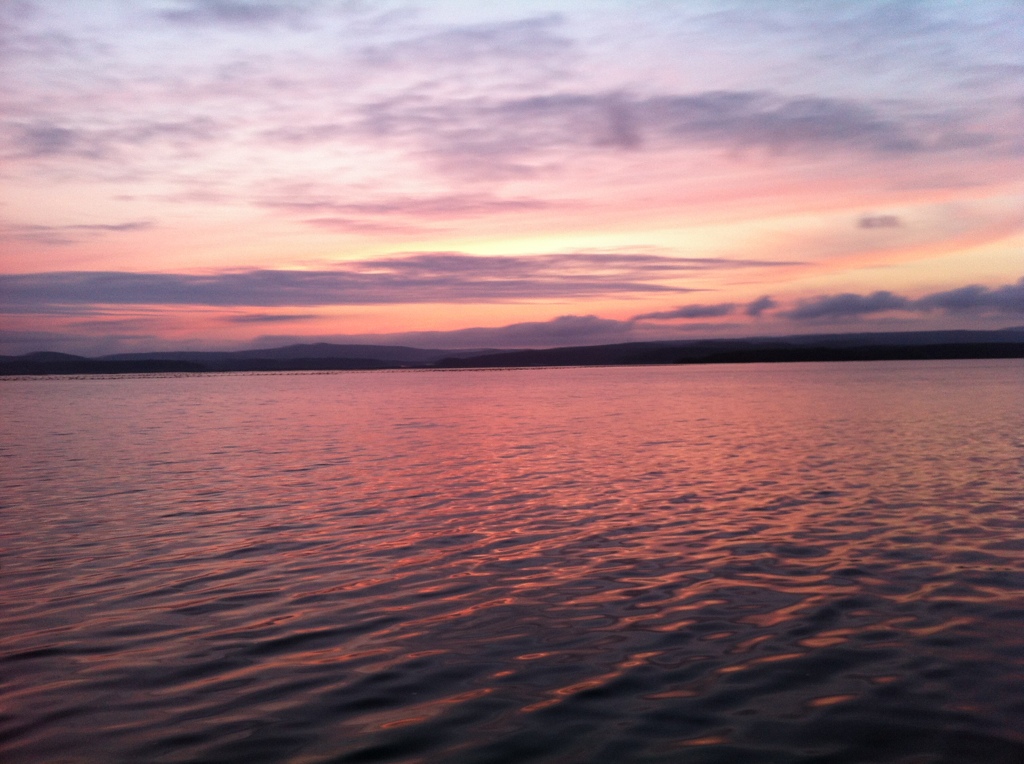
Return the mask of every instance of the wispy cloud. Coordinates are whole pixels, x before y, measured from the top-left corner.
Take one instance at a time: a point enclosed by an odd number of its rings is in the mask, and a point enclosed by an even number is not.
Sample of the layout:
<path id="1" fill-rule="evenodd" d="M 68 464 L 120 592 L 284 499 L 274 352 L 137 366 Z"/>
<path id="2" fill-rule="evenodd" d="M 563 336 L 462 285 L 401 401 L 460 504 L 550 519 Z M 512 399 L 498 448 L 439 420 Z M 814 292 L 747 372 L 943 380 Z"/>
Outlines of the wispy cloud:
<path id="1" fill-rule="evenodd" d="M 862 217 L 858 221 L 858 227 L 866 229 L 897 228 L 902 226 L 902 221 L 897 215 L 867 215 Z"/>
<path id="2" fill-rule="evenodd" d="M 828 320 L 854 318 L 895 311 L 918 312 L 942 311 L 948 313 L 985 313 L 1024 314 L 1024 277 L 1017 282 L 994 288 L 972 285 L 952 290 L 929 294 L 917 299 L 913 299 L 887 291 L 879 291 L 866 295 L 851 293 L 822 296 L 799 302 L 795 307 L 780 315 L 798 321 Z"/>
<path id="3" fill-rule="evenodd" d="M 124 160 L 126 152 L 139 150 L 156 144 L 177 152 L 191 153 L 199 148 L 226 139 L 225 129 L 210 117 L 196 117 L 181 121 L 146 121 L 134 120 L 108 127 L 79 126 L 73 123 L 69 126 L 41 119 L 26 123 L 7 123 L 7 136 L 2 150 L 4 158 L 14 161 L 26 159 L 64 159 L 71 158 L 100 161 Z"/>
<path id="4" fill-rule="evenodd" d="M 750 302 L 745 306 L 744 311 L 748 316 L 754 317 L 758 317 L 767 311 L 776 308 L 779 304 L 770 296 L 766 295 Z"/>
<path id="5" fill-rule="evenodd" d="M 821 160 L 851 151 L 878 159 L 965 151 L 980 155 L 1003 151 L 1020 136 L 1000 129 L 976 110 L 918 98 L 915 93 L 879 96 L 815 89 L 813 80 L 790 86 L 767 76 L 750 77 L 748 87 L 725 86 L 709 72 L 706 89 L 667 82 L 646 83 L 624 62 L 602 62 L 635 76 L 587 77 L 593 59 L 583 30 L 569 10 L 481 23 L 429 22 L 425 9 L 405 8 L 404 22 L 383 23 L 380 15 L 404 7 L 363 3 L 328 4 L 277 0 L 182 0 L 145 5 L 142 14 L 124 14 L 123 24 L 149 18 L 149 27 L 119 30 L 127 34 L 150 32 L 153 18 L 184 39 L 200 30 L 209 46 L 195 65 L 176 67 L 149 61 L 144 78 L 132 50 L 113 41 L 52 81 L 87 79 L 93 86 L 85 96 L 63 91 L 59 100 L 35 98 L 24 84 L 7 115 L 2 157 L 12 162 L 59 164 L 62 174 L 90 177 L 100 164 L 129 173 L 186 156 L 195 161 L 191 173 L 212 179 L 225 169 L 251 182 L 257 157 L 269 168 L 289 167 L 296 151 L 321 152 L 321 163 L 302 163 L 305 180 L 325 179 L 356 156 L 370 156 L 404 178 L 440 170 L 452 184 L 472 178 L 518 177 L 566 166 L 577 152 L 660 154 L 682 148 L 714 148 L 738 154 L 751 151 Z M 785 3 L 781 11 L 745 8 L 719 14 L 732 35 L 740 28 L 776 43 L 780 29 L 803 33 L 831 27 L 872 50 L 872 40 L 861 33 L 895 17 L 916 34 L 950 33 L 920 7 L 906 13 L 802 10 Z M 321 227 L 355 222 L 344 211 L 313 219 Z M 50 23 L 57 29 L 75 27 L 54 11 Z M 694 10 L 672 14 L 685 24 L 695 24 Z M 378 21 L 365 28 L 353 26 L 355 19 Z M 452 197 L 468 195 L 456 186 Z M 669 68 L 682 62 L 669 57 Z"/>
<path id="6" fill-rule="evenodd" d="M 765 295 L 742 306 L 732 302 L 709 304 L 691 304 L 664 311 L 658 311 L 636 315 L 630 320 L 635 321 L 653 320 L 657 321 L 688 320 L 700 318 L 717 318 L 734 314 L 741 307 L 744 314 L 753 317 L 758 317 L 767 311 L 778 307 L 778 302 L 770 296 Z"/>
<path id="7" fill-rule="evenodd" d="M 563 315 L 547 321 L 520 322 L 500 327 L 476 327 L 447 331 L 418 331 L 389 334 L 342 335 L 319 337 L 320 341 L 395 344 L 426 348 L 527 348 L 602 344 L 638 340 L 635 322 L 602 318 L 594 315 Z M 251 343 L 255 347 L 306 341 L 300 335 L 262 335 Z"/>
<path id="8" fill-rule="evenodd" d="M 681 306 L 671 310 L 640 314 L 633 317 L 633 321 L 644 320 L 665 320 L 721 317 L 733 313 L 736 307 L 735 303 L 720 303 L 718 304 L 693 304 Z"/>
<path id="9" fill-rule="evenodd" d="M 896 310 L 905 310 L 911 308 L 913 304 L 910 299 L 885 291 L 877 291 L 868 295 L 862 295 L 851 293 L 823 296 L 802 301 L 794 308 L 786 312 L 785 316 L 798 321 L 805 320 L 845 318 Z"/>
<path id="10" fill-rule="evenodd" d="M 504 65 L 513 64 L 521 72 L 523 67 L 533 67 L 539 64 L 550 66 L 575 45 L 563 32 L 565 18 L 557 12 L 545 15 L 492 23 L 468 24 L 455 25 L 386 42 L 368 45 L 361 49 L 360 56 L 365 62 L 377 67 L 400 68 L 411 67 L 422 71 L 426 67 L 453 65 L 458 67 L 477 66 L 481 63 Z"/>
<path id="11" fill-rule="evenodd" d="M 404 234 L 451 228 L 455 221 L 494 216 L 513 216 L 550 207 L 550 203 L 539 199 L 494 197 L 488 194 L 452 194 L 425 196 L 405 196 L 387 195 L 353 201 L 354 194 L 341 191 L 315 193 L 286 186 L 260 196 L 257 204 L 266 209 L 283 214 L 310 226 L 336 232 L 372 234 Z"/>
<path id="12" fill-rule="evenodd" d="M 426 225 L 449 224 L 453 221 L 487 216 L 512 215 L 549 208 L 551 204 L 543 200 L 526 198 L 500 198 L 485 194 L 454 194 L 427 196 L 384 196 L 369 200 L 355 201 L 345 200 L 343 193 L 327 194 L 314 194 L 305 191 L 285 188 L 262 197 L 259 203 L 263 207 L 293 215 L 309 225 L 338 231 L 385 232 L 405 232 L 423 230 Z"/>
<path id="13" fill-rule="evenodd" d="M 33 225 L 12 225 L 0 226 L 0 241 L 26 241 L 51 245 L 71 245 L 89 237 L 111 233 L 124 233 L 148 230 L 154 227 L 154 221 L 131 221 L 122 223 L 104 224 Z"/>
<path id="14" fill-rule="evenodd" d="M 763 150 L 773 154 L 812 154 L 820 158 L 821 152 L 851 151 L 884 157 L 972 148 L 980 152 L 997 143 L 997 137 L 970 130 L 954 112 L 915 115 L 911 103 L 897 104 L 818 96 L 791 97 L 768 91 L 717 91 L 641 96 L 617 91 L 600 93 L 572 92 L 506 100 L 481 97 L 435 100 L 419 95 L 403 95 L 363 107 L 363 130 L 383 141 L 405 140 L 415 142 L 448 167 L 461 167 L 480 172 L 489 166 L 498 174 L 524 168 L 550 151 L 570 149 L 648 151 L 656 152 L 679 147 L 719 147 L 729 151 Z"/>
<path id="15" fill-rule="evenodd" d="M 180 2 L 176 8 L 160 12 L 159 16 L 169 22 L 191 26 L 210 25 L 263 26 L 272 23 L 300 21 L 305 15 L 304 3 L 294 0 L 287 2 L 264 2 L 233 0 L 191 0 L 191 2 Z"/>
<path id="16" fill-rule="evenodd" d="M 256 314 L 247 314 L 227 316 L 223 320 L 230 323 L 250 324 L 277 323 L 286 323 L 296 321 L 305 321 L 319 319 L 323 317 L 315 314 L 273 314 L 260 313 Z"/>
<path id="17" fill-rule="evenodd" d="M 330 270 L 251 270 L 204 274 L 108 272 L 59 272 L 0 276 L 0 294 L 7 305 L 98 304 L 163 304 L 229 306 L 296 306 L 508 301 L 637 293 L 682 293 L 690 290 L 671 282 L 689 274 L 719 270 L 785 266 L 791 263 L 715 258 L 680 258 L 648 254 L 616 253 L 575 253 L 526 256 L 478 256 L 452 252 L 431 252 L 351 262 Z"/>
<path id="18" fill-rule="evenodd" d="M 916 301 L 915 306 L 921 310 L 942 310 L 953 313 L 988 311 L 1012 314 L 1024 314 L 1024 277 L 1017 282 L 992 289 L 977 285 L 973 285 L 932 294 Z"/>
<path id="19" fill-rule="evenodd" d="M 637 114 L 654 129 L 676 138 L 706 141 L 741 147 L 762 147 L 777 151 L 801 151 L 833 147 L 866 149 L 885 152 L 917 151 L 925 147 L 923 140 L 907 122 L 896 114 L 887 114 L 879 107 L 846 99 L 815 97 L 788 98 L 770 93 L 722 91 L 691 95 L 663 96 L 637 102 L 634 108 Z"/>

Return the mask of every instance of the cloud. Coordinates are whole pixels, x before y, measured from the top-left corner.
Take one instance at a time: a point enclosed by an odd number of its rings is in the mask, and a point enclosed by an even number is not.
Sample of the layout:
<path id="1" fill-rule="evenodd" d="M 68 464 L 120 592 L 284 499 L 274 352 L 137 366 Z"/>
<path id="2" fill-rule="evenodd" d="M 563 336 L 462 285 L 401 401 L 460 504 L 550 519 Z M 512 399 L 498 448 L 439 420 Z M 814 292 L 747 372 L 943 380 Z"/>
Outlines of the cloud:
<path id="1" fill-rule="evenodd" d="M 484 23 L 452 23 L 470 16 L 383 3 L 264 0 L 165 0 L 148 6 L 151 24 L 141 23 L 137 13 L 111 14 L 85 25 L 86 12 L 62 13 L 56 2 L 36 26 L 90 35 L 103 47 L 46 74 L 37 60 L 21 83 L 8 116 L 2 158 L 52 166 L 65 178 L 103 173 L 152 177 L 170 185 L 231 180 L 233 193 L 252 198 L 252 188 L 276 173 L 329 179 L 381 194 L 396 177 L 416 184 L 424 170 L 483 177 L 546 176 L 566 167 L 575 152 L 669 152 L 688 147 L 825 157 L 847 151 L 889 156 L 961 149 L 982 152 L 1001 145 L 999 135 L 974 134 L 964 126 L 973 118 L 998 132 L 1000 121 L 951 99 L 936 101 L 893 92 L 893 88 L 824 88 L 813 79 L 777 79 L 767 65 L 762 76 L 742 78 L 714 72 L 695 81 L 684 74 L 701 53 L 650 49 L 665 72 L 648 80 L 637 75 L 650 62 L 609 58 L 617 30 L 599 26 L 624 10 L 590 16 L 565 5 L 565 12 L 518 19 L 514 7 L 502 12 L 512 20 Z M 662 31 L 649 26 L 656 17 L 698 31 L 703 12 L 681 9 L 652 16 L 649 8 L 630 10 L 630 31 L 656 39 Z M 203 56 L 148 61 L 139 46 L 182 43 L 200 33 Z M 354 230 L 362 213 L 339 211 L 307 216 L 318 227 Z M 813 28 L 812 16 L 856 16 L 855 11 L 810 13 L 783 6 L 786 24 Z M 358 171 L 363 158 L 374 158 L 376 175 L 368 179 Z M 167 166 L 184 154 L 195 160 L 188 168 Z M 768 23 L 754 35 L 777 43 Z M 373 18 L 380 27 L 362 35 L 360 24 Z M 391 9 L 400 14 L 395 24 L 381 21 Z M 168 39 L 166 26 L 177 27 L 181 39 Z M 775 52 L 754 51 L 773 63 Z M 994 101 L 987 108 L 998 118 Z"/>
<path id="2" fill-rule="evenodd" d="M 613 294 L 678 293 L 693 291 L 670 282 L 696 272 L 791 265 L 785 262 L 670 257 L 643 253 L 566 253 L 524 256 L 478 256 L 455 252 L 428 252 L 350 262 L 329 270 L 250 270 L 203 274 L 111 272 L 57 272 L 0 276 L 0 295 L 7 306 L 90 304 L 169 304 L 223 306 L 297 306 L 512 301 L 551 298 L 582 298 Z"/>
<path id="3" fill-rule="evenodd" d="M 348 217 L 329 216 L 329 217 L 304 218 L 301 222 L 307 225 L 338 233 L 381 234 L 410 234 L 423 233 L 429 227 L 418 225 L 386 222 L 386 220 L 363 219 Z"/>
<path id="4" fill-rule="evenodd" d="M 73 343 L 81 339 L 79 335 L 64 332 L 0 330 L 0 354 L 7 355 L 18 355 L 39 350 L 41 348 L 59 348 Z"/>
<path id="5" fill-rule="evenodd" d="M 824 147 L 864 148 L 884 152 L 918 151 L 923 145 L 898 118 L 886 115 L 868 103 L 824 97 L 805 97 L 790 99 L 765 93 L 722 91 L 689 96 L 659 97 L 637 105 L 639 110 L 649 112 L 649 121 L 659 124 L 671 134 L 744 146 L 765 147 L 776 151 L 793 150 L 801 151 Z"/>
<path id="6" fill-rule="evenodd" d="M 3 157 L 10 160 L 61 158 L 76 158 L 92 160 L 122 160 L 125 150 L 163 145 L 179 152 L 192 152 L 199 146 L 225 139 L 225 128 L 209 117 L 196 117 L 180 121 L 138 120 L 107 128 L 67 127 L 57 123 L 42 121 L 8 124 L 9 136 L 3 149 Z"/>
<path id="7" fill-rule="evenodd" d="M 942 51 L 966 30 L 996 25 L 997 14 L 929 10 L 919 3 L 822 4 L 825 10 L 802 3 L 714 5 L 715 9 L 676 9 L 652 14 L 649 6 L 591 14 L 564 5 L 565 12 L 516 19 L 515 3 L 503 21 L 454 23 L 475 13 L 440 13 L 388 3 L 325 3 L 308 0 L 163 0 L 149 5 L 150 15 L 188 35 L 203 30 L 203 55 L 184 62 L 174 56 L 146 63 L 126 41 L 166 33 L 130 14 L 110 14 L 84 25 L 88 12 L 62 12 L 59 2 L 37 23 L 54 35 L 90 31 L 107 50 L 52 78 L 60 106 L 29 98 L 15 99 L 27 128 L 19 140 L 22 157 L 109 156 L 111 139 L 95 126 L 106 123 L 115 134 L 122 124 L 173 113 L 173 105 L 202 106 L 220 120 L 229 114 L 243 124 L 237 133 L 222 136 L 226 156 L 241 147 L 257 150 L 260 136 L 282 142 L 359 144 L 367 135 L 418 143 L 407 159 L 415 162 L 421 147 L 454 165 L 484 169 L 490 156 L 494 172 L 508 171 L 535 152 L 554 147 L 595 147 L 610 150 L 657 149 L 692 144 L 789 152 L 852 149 L 886 154 L 935 150 L 962 144 L 969 137 L 984 144 L 996 139 L 961 130 L 961 117 L 975 108 L 947 98 L 938 106 L 887 79 L 874 88 L 850 87 L 849 78 L 835 77 L 830 90 L 818 80 L 821 52 L 785 47 L 793 34 L 832 47 L 840 36 L 845 47 L 862 49 L 881 64 L 902 63 L 907 29 L 930 51 Z M 665 33 L 662 24 L 676 25 L 697 48 L 719 46 L 725 39 L 748 38 L 750 60 L 737 63 L 737 71 L 766 64 L 752 76 L 737 78 L 733 71 L 709 72 L 698 81 L 716 83 L 702 92 L 685 73 L 708 51 L 690 50 L 681 40 L 674 50 L 656 51 L 665 75 L 641 80 L 646 62 L 625 60 L 616 41 L 638 46 Z M 1010 59 L 1000 49 L 977 46 L 959 67 L 976 62 L 1004 69 Z M 101 102 L 86 105 L 77 100 L 83 81 L 92 85 Z M 368 35 L 356 22 L 373 18 L 379 26 Z M 625 12 L 630 23 L 600 27 Z M 792 79 L 793 65 L 816 74 Z M 400 14 L 401 22 L 384 23 L 389 10 Z M 750 82 L 746 89 L 724 87 L 728 82 Z M 33 79 L 19 86 L 28 95 Z M 20 36 L 33 26 L 22 21 Z"/>
<path id="8" fill-rule="evenodd" d="M 757 317 L 761 315 L 764 311 L 771 310 L 779 305 L 771 296 L 766 295 L 748 303 L 745 307 L 744 311 L 748 316 Z"/>
<path id="9" fill-rule="evenodd" d="M 626 277 L 640 280 L 673 278 L 695 271 L 722 270 L 764 267 L 783 267 L 800 264 L 792 261 L 772 261 L 719 258 L 693 258 L 625 251 L 621 252 L 581 252 L 520 256 L 476 256 L 455 252 L 439 252 L 404 254 L 400 256 L 363 261 L 364 267 L 393 269 L 423 275 L 440 273 L 459 274 L 473 273 L 490 276 L 500 274 L 506 277 L 526 278 L 533 274 L 570 275 L 601 277 Z"/>
<path id="10" fill-rule="evenodd" d="M 937 152 L 960 148 L 985 149 L 996 142 L 996 137 L 965 131 L 953 113 L 914 115 L 910 104 L 811 96 L 791 97 L 769 91 L 714 91 L 641 97 L 616 91 L 600 93 L 569 92 L 503 100 L 478 95 L 432 99 L 420 93 L 408 94 L 362 106 L 362 131 L 381 141 L 414 141 L 446 167 L 476 172 L 525 173 L 548 152 L 563 149 L 664 150 L 682 146 L 714 146 L 733 151 L 762 150 L 777 154 L 853 151 L 885 156 Z"/>
<path id="11" fill-rule="evenodd" d="M 426 331 L 386 334 L 340 335 L 317 337 L 316 341 L 375 344 L 393 344 L 427 348 L 531 348 L 601 344 L 632 341 L 638 339 L 635 333 L 636 325 L 631 321 L 620 321 L 589 315 L 563 315 L 547 321 L 522 322 L 500 327 L 476 327 L 447 331 Z M 309 342 L 312 338 L 295 335 L 263 335 L 252 342 L 253 348 L 300 342 Z"/>
<path id="12" fill-rule="evenodd" d="M 224 321 L 232 323 L 281 323 L 295 321 L 303 321 L 324 318 L 316 314 L 264 314 L 247 314 L 224 317 Z"/>
<path id="13" fill-rule="evenodd" d="M 152 221 L 135 221 L 115 224 L 74 224 L 61 227 L 65 230 L 78 231 L 120 232 L 144 230 L 153 227 Z"/>
<path id="14" fill-rule="evenodd" d="M 114 304 L 165 304 L 227 306 L 299 306 L 512 301 L 551 298 L 582 298 L 613 294 L 678 293 L 694 291 L 671 283 L 690 274 L 720 270 L 788 266 L 786 261 L 733 260 L 722 258 L 683 258 L 652 254 L 591 252 L 538 255 L 475 256 L 457 252 L 427 252 L 350 262 L 329 270 L 279 270 L 259 269 L 203 274 L 113 272 L 56 272 L 0 276 L 0 297 L 7 306 Z"/>
<path id="15" fill-rule="evenodd" d="M 25 306 L 109 304 L 163 304 L 229 306 L 292 306 L 514 301 L 549 298 L 582 298 L 613 294 L 678 293 L 692 291 L 671 282 L 692 273 L 728 269 L 787 265 L 783 263 L 720 259 L 681 258 L 641 253 L 572 253 L 525 256 L 478 256 L 455 252 L 428 252 L 345 263 L 331 270 L 251 270 L 201 274 L 110 272 L 57 272 L 0 276 L 0 296 L 6 306 Z"/>
<path id="16" fill-rule="evenodd" d="M 486 194 L 456 194 L 429 196 L 385 196 L 363 201 L 345 201 L 343 193 L 311 194 L 302 190 L 283 188 L 259 199 L 258 204 L 265 208 L 297 216 L 305 224 L 328 230 L 347 233 L 421 233 L 427 230 L 450 229 L 456 220 L 504 215 L 513 215 L 523 212 L 550 208 L 551 203 L 537 199 L 492 197 Z"/>
<path id="17" fill-rule="evenodd" d="M 110 233 L 123 233 L 151 229 L 154 225 L 154 221 L 132 221 L 123 223 L 107 224 L 72 224 L 56 226 L 48 225 L 11 225 L 0 228 L 0 241 L 25 241 L 51 245 L 72 245 L 88 237 Z"/>
<path id="18" fill-rule="evenodd" d="M 258 26 L 272 23 L 297 21 L 305 15 L 302 4 L 291 0 L 287 3 L 255 2 L 244 2 L 237 0 L 192 0 L 192 2 L 182 3 L 178 9 L 161 12 L 159 16 L 170 22 L 189 26 L 214 25 Z"/>
<path id="19" fill-rule="evenodd" d="M 453 64 L 461 68 L 484 61 L 501 65 L 513 64 L 519 69 L 559 56 L 573 46 L 572 41 L 557 32 L 565 23 L 561 14 L 549 14 L 544 16 L 494 23 L 473 24 L 454 26 L 383 44 L 369 45 L 362 49 L 360 58 L 376 67 L 434 67 L 438 65 Z"/>
<path id="20" fill-rule="evenodd" d="M 859 219 L 857 227 L 867 229 L 890 228 L 902 227 L 902 221 L 898 216 L 892 215 L 876 215 L 872 216 L 864 216 Z"/>
<path id="21" fill-rule="evenodd" d="M 805 75 L 822 73 L 831 82 L 840 71 L 846 79 L 881 80 L 890 90 L 902 87 L 908 90 L 950 86 L 963 71 L 969 71 L 980 61 L 1016 60 L 1017 37 L 1004 30 L 1018 30 L 1024 18 L 1020 4 L 1014 1 L 976 2 L 969 8 L 955 4 L 922 2 L 918 0 L 859 0 L 855 2 L 794 2 L 752 3 L 740 1 L 714 3 L 722 9 L 703 17 L 719 44 L 742 37 L 744 42 L 755 39 L 762 58 L 769 58 L 771 50 L 782 51 L 788 59 L 802 61 Z"/>
<path id="22" fill-rule="evenodd" d="M 5 0 L 0 6 L 0 48 L 5 66 L 23 57 L 34 58 L 49 62 L 65 59 L 78 59 L 90 52 L 94 52 L 98 46 L 84 41 L 66 30 L 60 31 L 49 29 L 39 23 L 46 13 L 42 4 L 36 0 Z M 9 77 L 5 82 L 5 87 L 14 83 Z"/>
<path id="23" fill-rule="evenodd" d="M 781 314 L 786 317 L 797 321 L 856 317 L 892 311 L 919 312 L 941 311 L 947 313 L 989 313 L 1024 314 L 1024 277 L 1016 283 L 993 288 L 976 285 L 930 294 L 915 300 L 886 291 L 878 291 L 868 295 L 849 293 L 817 297 L 799 302 L 794 309 Z"/>
<path id="24" fill-rule="evenodd" d="M 16 126 L 15 148 L 13 155 L 17 157 L 42 157 L 56 155 L 64 155 L 84 151 L 81 138 L 77 131 L 51 124 L 36 124 Z"/>
<path id="25" fill-rule="evenodd" d="M 135 332 L 105 332 L 101 334 L 73 332 L 0 332 L 0 353 L 8 355 L 19 355 L 43 349 L 94 357 L 106 354 L 131 351 L 148 352 L 158 349 L 177 350 L 180 346 L 168 342 L 158 335 Z M 215 344 L 210 349 L 219 349 Z"/>
<path id="26" fill-rule="evenodd" d="M 736 307 L 734 303 L 706 304 L 694 304 L 683 306 L 667 311 L 663 311 L 641 314 L 633 317 L 634 321 L 651 319 L 656 320 L 663 320 L 719 317 L 733 313 Z"/>
<path id="27" fill-rule="evenodd" d="M 842 318 L 857 317 L 869 314 L 895 310 L 905 310 L 912 307 L 912 302 L 906 298 L 887 291 L 878 291 L 866 296 L 851 293 L 823 296 L 799 302 L 798 306 L 782 315 L 795 320 L 810 320 L 826 318 Z"/>
<path id="28" fill-rule="evenodd" d="M 524 198 L 499 198 L 486 195 L 446 195 L 415 197 L 411 196 L 394 196 L 359 202 L 341 201 L 325 195 L 308 195 L 283 191 L 264 198 L 259 202 L 261 206 L 301 214 L 313 213 L 346 216 L 392 217 L 397 216 L 436 218 L 446 220 L 456 217 L 470 217 L 496 214 L 515 213 L 546 208 L 550 204 L 540 200 Z"/>
<path id="29" fill-rule="evenodd" d="M 987 311 L 1016 314 L 1024 314 L 1024 277 L 1015 283 L 991 289 L 978 285 L 973 285 L 929 295 L 917 301 L 914 306 L 920 310 L 942 310 L 952 313 Z"/>
<path id="30" fill-rule="evenodd" d="M 351 136 L 352 128 L 345 124 L 337 122 L 289 125 L 272 128 L 261 133 L 261 137 L 268 142 L 288 144 L 299 146 L 337 141 Z"/>

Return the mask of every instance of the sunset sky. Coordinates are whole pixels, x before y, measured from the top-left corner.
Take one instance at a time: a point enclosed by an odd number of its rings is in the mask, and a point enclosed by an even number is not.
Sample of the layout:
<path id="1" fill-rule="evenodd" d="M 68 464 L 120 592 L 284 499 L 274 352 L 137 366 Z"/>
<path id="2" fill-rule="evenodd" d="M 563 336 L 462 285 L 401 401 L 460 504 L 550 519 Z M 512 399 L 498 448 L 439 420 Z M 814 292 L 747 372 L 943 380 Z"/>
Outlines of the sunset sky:
<path id="1" fill-rule="evenodd" d="M 816 0 L 553 0 L 392 2 L 367 0 L 2 0 L 0 9 L 0 354 L 50 350 L 91 354 L 146 350 L 264 347 L 303 341 L 369 342 L 437 347 L 533 347 L 659 339 L 1024 325 L 1024 6 L 1019 0 L 926 1 Z"/>

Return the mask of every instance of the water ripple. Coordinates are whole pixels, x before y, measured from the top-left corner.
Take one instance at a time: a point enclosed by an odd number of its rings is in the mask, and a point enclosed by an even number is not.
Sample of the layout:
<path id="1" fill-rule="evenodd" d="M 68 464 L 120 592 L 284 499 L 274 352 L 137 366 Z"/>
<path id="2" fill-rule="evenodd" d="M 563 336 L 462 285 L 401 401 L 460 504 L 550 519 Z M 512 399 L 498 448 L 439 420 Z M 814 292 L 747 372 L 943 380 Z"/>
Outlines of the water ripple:
<path id="1" fill-rule="evenodd" d="M 5 761 L 132 762 L 985 762 L 1024 762 L 1024 478 L 1024 398 L 1020 363 L 1009 361 L 724 368 L 572 369 L 490 373 L 257 375 L 12 382 L 5 386 L 1 532 L 4 597 L 0 635 L 0 751 Z"/>

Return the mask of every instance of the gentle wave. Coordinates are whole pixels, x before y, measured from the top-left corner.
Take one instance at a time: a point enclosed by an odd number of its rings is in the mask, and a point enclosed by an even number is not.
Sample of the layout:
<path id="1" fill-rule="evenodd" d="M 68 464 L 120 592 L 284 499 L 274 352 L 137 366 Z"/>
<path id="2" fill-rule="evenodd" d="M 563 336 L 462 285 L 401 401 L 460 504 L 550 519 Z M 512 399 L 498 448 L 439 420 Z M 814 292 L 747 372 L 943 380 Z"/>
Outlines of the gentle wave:
<path id="1" fill-rule="evenodd" d="M 1024 400 L 1019 362 L 944 362 L 724 368 L 575 369 L 478 373 L 245 375 L 11 383 L 3 399 L 2 628 L 0 635 L 0 751 L 6 761 L 429 762 L 1018 762 L 1024 760 L 1024 437 Z"/>

